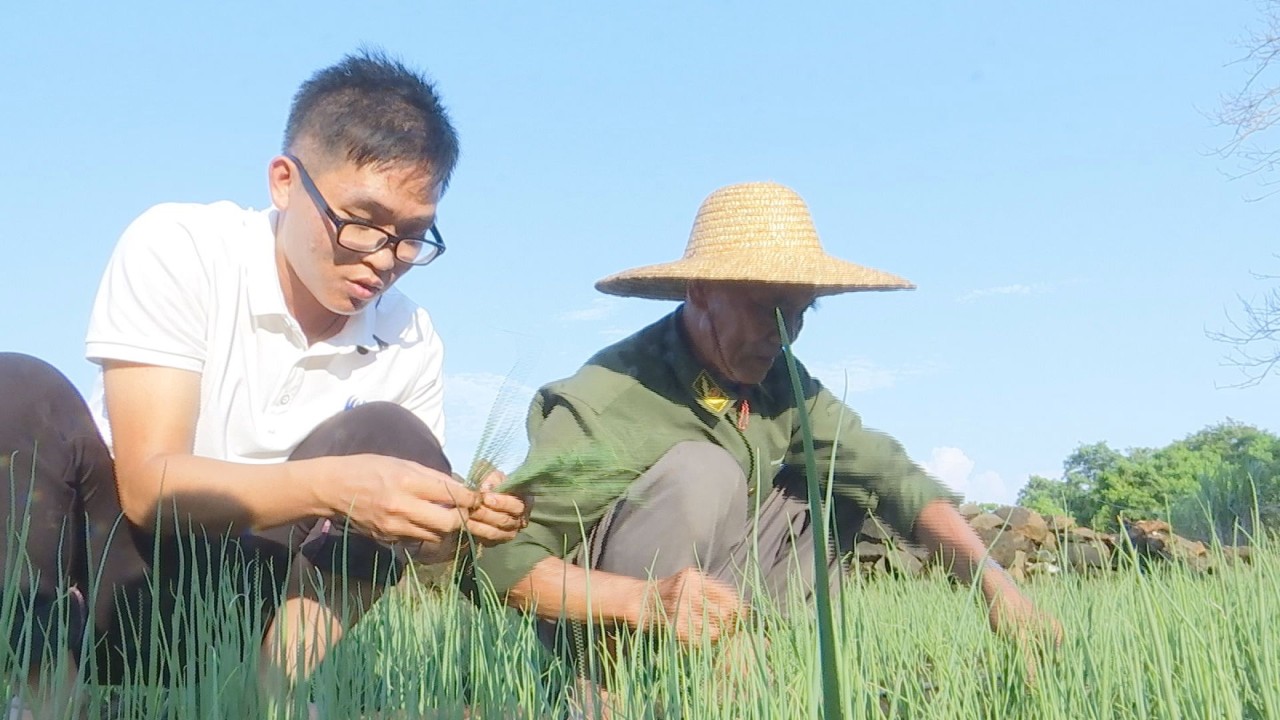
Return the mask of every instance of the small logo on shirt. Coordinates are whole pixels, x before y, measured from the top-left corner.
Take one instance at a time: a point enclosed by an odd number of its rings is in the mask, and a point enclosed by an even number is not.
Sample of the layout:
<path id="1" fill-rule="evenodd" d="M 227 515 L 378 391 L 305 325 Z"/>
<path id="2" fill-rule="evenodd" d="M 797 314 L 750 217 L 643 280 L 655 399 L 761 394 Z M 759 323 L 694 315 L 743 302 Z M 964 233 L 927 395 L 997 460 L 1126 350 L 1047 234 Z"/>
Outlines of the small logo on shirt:
<path id="1" fill-rule="evenodd" d="M 365 401 L 358 398 L 354 396 L 350 396 L 347 400 L 343 409 L 344 411 L 353 409 L 355 407 L 364 403 Z"/>
<path id="2" fill-rule="evenodd" d="M 692 388 L 699 404 L 709 411 L 717 415 L 723 413 L 730 403 L 731 399 L 724 390 L 715 383 L 706 372 L 702 370 L 694 380 Z"/>

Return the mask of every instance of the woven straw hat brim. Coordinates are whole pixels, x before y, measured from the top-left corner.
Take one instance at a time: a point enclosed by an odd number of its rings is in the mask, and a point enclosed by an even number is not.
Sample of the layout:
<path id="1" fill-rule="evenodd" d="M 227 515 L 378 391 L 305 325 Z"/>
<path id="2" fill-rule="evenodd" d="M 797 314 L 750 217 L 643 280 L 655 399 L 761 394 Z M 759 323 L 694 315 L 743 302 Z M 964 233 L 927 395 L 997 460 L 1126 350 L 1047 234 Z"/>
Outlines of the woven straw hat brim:
<path id="1" fill-rule="evenodd" d="M 677 261 L 625 270 L 599 281 L 595 287 L 602 292 L 622 296 L 670 300 L 683 300 L 689 281 L 727 282 L 732 281 L 812 287 L 817 295 L 831 295 L 845 292 L 911 289 L 915 286 L 899 276 L 832 257 L 824 251 L 806 204 L 796 192 L 780 184 L 767 182 L 730 185 L 715 191 L 700 205 L 683 257 Z"/>
<path id="2" fill-rule="evenodd" d="M 606 277 L 595 284 L 596 289 L 606 294 L 660 300 L 684 300 L 689 281 L 730 282 L 750 282 L 811 287 L 817 296 L 826 296 L 850 292 L 904 290 L 914 289 L 915 285 L 900 276 L 825 255 L 785 258 L 763 265 L 757 253 L 723 253 L 713 257 L 686 258 L 677 261 L 635 268 Z"/>

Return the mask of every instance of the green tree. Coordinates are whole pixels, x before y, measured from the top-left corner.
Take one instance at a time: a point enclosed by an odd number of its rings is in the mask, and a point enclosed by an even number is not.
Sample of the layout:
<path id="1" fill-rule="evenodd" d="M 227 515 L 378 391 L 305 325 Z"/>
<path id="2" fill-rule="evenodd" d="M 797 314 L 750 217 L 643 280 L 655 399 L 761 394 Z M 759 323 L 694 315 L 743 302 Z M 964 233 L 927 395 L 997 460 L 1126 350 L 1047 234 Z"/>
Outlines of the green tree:
<path id="1" fill-rule="evenodd" d="M 1063 479 L 1073 491 L 1069 496 L 1074 500 L 1067 508 L 1074 519 L 1082 525 L 1091 525 L 1103 510 L 1103 499 L 1099 489 L 1106 484 L 1108 478 L 1125 459 L 1123 455 L 1104 442 L 1080 446 L 1068 456 L 1063 465 L 1064 472 Z"/>
<path id="2" fill-rule="evenodd" d="M 1213 471 L 1220 465 L 1220 461 L 1210 453 L 1198 453 L 1176 443 L 1159 450 L 1135 449 L 1110 468 L 1101 474 L 1095 487 L 1095 493 L 1098 503 L 1092 522 L 1094 527 L 1112 530 L 1118 528 L 1118 518 L 1127 517 L 1136 519 L 1163 518 L 1168 516 L 1170 508 L 1195 494 L 1200 489 L 1200 478 Z"/>
<path id="3" fill-rule="evenodd" d="M 1229 421 L 1205 428 L 1159 449 L 1135 448 L 1120 453 L 1104 442 L 1080 445 L 1066 458 L 1062 480 L 1033 476 L 1019 493 L 1019 503 L 1044 514 L 1066 514 L 1085 525 L 1108 530 L 1117 529 L 1119 517 L 1169 519 L 1182 533 L 1207 539 L 1215 534 L 1228 541 L 1238 528 L 1250 533 L 1255 532 L 1255 513 L 1263 528 L 1280 528 L 1280 436 L 1255 427 Z"/>
<path id="4" fill-rule="evenodd" d="M 1178 444 L 1213 461 L 1210 468 L 1200 476 L 1197 490 L 1172 509 L 1172 522 L 1185 534 L 1207 539 L 1216 536 L 1224 542 L 1236 543 L 1241 541 L 1240 535 L 1253 536 L 1259 531 L 1280 529 L 1280 436 L 1240 423 L 1228 422 L 1207 428 L 1186 438 Z"/>
<path id="5" fill-rule="evenodd" d="M 1033 474 L 1019 493 L 1017 500 L 1018 505 L 1031 509 L 1047 517 L 1058 516 L 1068 516 L 1078 520 L 1078 511 L 1087 501 L 1080 488 L 1064 479 L 1053 479 Z"/>

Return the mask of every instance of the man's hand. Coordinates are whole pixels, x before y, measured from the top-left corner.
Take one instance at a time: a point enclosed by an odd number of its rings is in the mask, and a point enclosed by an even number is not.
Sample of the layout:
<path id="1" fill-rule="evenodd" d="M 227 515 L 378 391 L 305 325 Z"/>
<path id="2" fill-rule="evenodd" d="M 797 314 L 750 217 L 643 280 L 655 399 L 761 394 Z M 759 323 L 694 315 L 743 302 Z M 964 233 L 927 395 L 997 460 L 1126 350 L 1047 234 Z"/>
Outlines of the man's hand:
<path id="1" fill-rule="evenodd" d="M 1036 607 L 1028 598 L 1015 588 L 1011 589 L 1006 588 L 988 600 L 988 616 L 989 624 L 993 632 L 1000 636 L 1015 640 L 1025 646 L 1060 646 L 1063 640 L 1064 631 L 1057 619 Z"/>
<path id="2" fill-rule="evenodd" d="M 364 454 L 299 461 L 305 463 L 320 461 L 339 464 L 335 469 L 341 479 L 332 498 L 324 500 L 335 515 L 345 516 L 358 531 L 380 542 L 417 541 L 440 545 L 456 545 L 456 535 L 467 522 L 470 515 L 481 503 L 479 494 L 445 474 L 412 461 L 372 454 Z"/>
<path id="3" fill-rule="evenodd" d="M 688 568 L 654 583 L 640 615 L 640 627 L 670 626 L 681 643 L 696 643 L 705 637 L 715 642 L 730 631 L 744 610 L 735 590 L 728 585 L 716 580 L 693 568 Z"/>
<path id="4" fill-rule="evenodd" d="M 498 470 L 492 470 L 486 475 L 479 488 L 480 505 L 470 512 L 466 525 L 467 530 L 481 545 L 490 546 L 513 540 L 519 530 L 527 526 L 531 504 L 519 496 L 495 492 L 506 480 L 505 474 Z"/>
<path id="5" fill-rule="evenodd" d="M 1042 650 L 1051 649 L 1062 643 L 1063 629 L 1056 619 L 1039 609 L 1025 596 L 1007 573 L 996 563 L 988 558 L 986 547 L 965 520 L 946 502 L 936 501 L 926 506 L 917 519 L 915 531 L 917 540 L 939 556 L 943 563 L 962 584 L 967 584 L 977 579 L 988 608 L 988 622 L 994 633 L 1018 643 L 1026 653 L 1028 682 L 1034 681 L 1036 673 L 1036 659 Z"/>
<path id="6" fill-rule="evenodd" d="M 990 602 L 988 617 L 993 632 L 1014 642 L 1021 649 L 1025 672 L 1025 682 L 1032 686 L 1038 677 L 1040 664 L 1050 657 L 1049 653 L 1061 646 L 1064 634 L 1060 623 L 1052 616 L 1038 609 L 1020 593 L 1014 596 L 1004 595 Z"/>
<path id="7" fill-rule="evenodd" d="M 1064 631 L 1057 619 L 1036 607 L 1020 590 L 1003 569 L 993 561 L 988 560 L 985 565 L 981 585 L 988 607 L 988 619 L 991 630 L 997 635 L 1016 643 L 1023 653 L 1027 683 L 1034 683 L 1038 673 L 1038 665 L 1046 652 L 1058 648 L 1063 641 Z"/>

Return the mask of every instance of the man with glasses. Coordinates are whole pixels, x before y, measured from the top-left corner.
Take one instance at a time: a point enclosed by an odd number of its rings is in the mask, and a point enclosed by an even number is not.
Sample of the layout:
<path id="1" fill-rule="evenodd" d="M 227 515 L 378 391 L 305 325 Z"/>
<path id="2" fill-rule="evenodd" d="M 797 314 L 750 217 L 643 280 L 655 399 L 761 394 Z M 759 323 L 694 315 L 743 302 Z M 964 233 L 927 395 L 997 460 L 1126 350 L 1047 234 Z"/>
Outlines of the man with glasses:
<path id="1" fill-rule="evenodd" d="M 378 53 L 361 53 L 314 74 L 295 95 L 284 137 L 284 151 L 267 164 L 271 209 L 250 211 L 230 203 L 155 205 L 124 231 L 102 279 L 86 339 L 87 358 L 101 366 L 100 383 L 87 406 L 64 376 L 40 360 L 15 354 L 0 354 L 0 455 L 8 461 L 12 499 L 0 554 L 20 583 L 2 591 L 19 594 L 16 648 L 29 646 L 33 668 L 47 652 L 67 668 L 88 662 L 91 675 L 108 682 L 140 679 L 170 652 L 147 629 L 183 636 L 183 609 L 208 568 L 227 578 L 258 578 L 234 591 L 265 612 L 264 663 L 272 687 L 309 672 L 411 558 L 428 563 L 454 558 L 461 542 L 499 543 L 513 538 L 526 514 L 521 499 L 491 491 L 501 477 L 494 474 L 474 490 L 455 480 L 443 451 L 442 346 L 427 312 L 391 288 L 408 270 L 439 258 L 446 248 L 436 223 L 437 207 L 459 153 L 455 132 L 430 82 Z M 94 633 L 82 658 L 79 636 Z"/>

